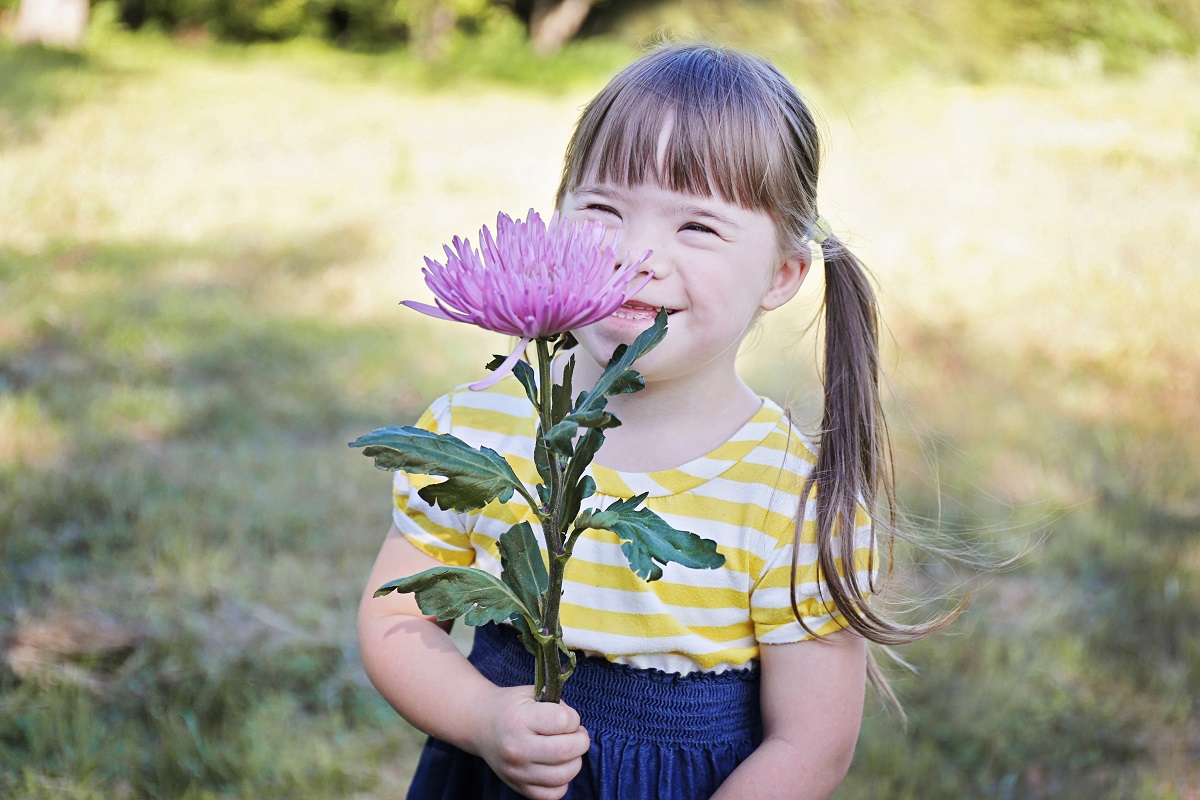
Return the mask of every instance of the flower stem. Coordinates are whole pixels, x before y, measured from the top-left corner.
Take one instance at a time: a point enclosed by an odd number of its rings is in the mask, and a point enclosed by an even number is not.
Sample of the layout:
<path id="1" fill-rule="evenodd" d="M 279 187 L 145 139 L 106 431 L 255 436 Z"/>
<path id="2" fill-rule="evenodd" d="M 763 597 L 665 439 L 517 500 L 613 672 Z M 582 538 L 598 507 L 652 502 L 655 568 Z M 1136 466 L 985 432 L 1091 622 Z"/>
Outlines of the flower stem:
<path id="1" fill-rule="evenodd" d="M 537 700 L 545 702 L 558 702 L 561 698 L 564 679 L 560 658 L 561 630 L 559 622 L 562 587 L 566 560 L 564 556 L 566 522 L 563 518 L 565 506 L 564 466 L 560 454 L 547 447 L 547 457 L 550 475 L 550 505 L 545 514 L 539 514 L 548 551 L 548 587 L 542 611 L 542 633 L 548 638 L 539 645 L 537 677 L 543 678 L 535 688 Z M 538 338 L 536 344 L 539 372 L 539 437 L 548 433 L 553 424 L 553 380 L 548 339 Z"/>

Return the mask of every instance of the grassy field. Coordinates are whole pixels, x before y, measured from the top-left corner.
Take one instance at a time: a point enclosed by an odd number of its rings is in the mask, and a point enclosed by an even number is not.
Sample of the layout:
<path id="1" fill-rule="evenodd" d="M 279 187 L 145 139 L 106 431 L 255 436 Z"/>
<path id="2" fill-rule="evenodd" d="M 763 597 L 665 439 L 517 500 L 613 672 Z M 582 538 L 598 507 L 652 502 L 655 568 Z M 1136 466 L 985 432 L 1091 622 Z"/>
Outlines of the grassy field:
<path id="1" fill-rule="evenodd" d="M 374 695 L 358 664 L 352 625 L 359 588 L 388 522 L 388 478 L 343 444 L 373 426 L 410 422 L 436 393 L 473 377 L 502 342 L 398 309 L 400 299 L 423 296 L 419 259 L 505 210 L 548 209 L 569 127 L 601 74 L 541 92 L 478 83 L 417 90 L 387 58 L 343 55 L 305 45 L 247 50 L 109 34 L 97 35 L 85 56 L 0 48 L 0 728 L 0 796 L 19 798 L 399 797 L 421 740 Z M 1017 561 L 993 573 L 917 558 L 906 579 L 914 593 L 966 585 L 974 599 L 951 633 L 906 649 L 920 674 L 896 678 L 911 715 L 907 731 L 871 704 L 855 765 L 838 799 L 957 800 L 968 798 L 1200 799 L 1200 386 L 1200 64 L 1160 61 L 1134 77 L 1106 78 L 1083 59 L 1031 61 L 1011 82 L 978 86 L 918 79 L 805 87 L 823 113 L 831 141 L 822 210 L 874 268 L 884 290 L 903 501 L 940 543 Z M 813 416 L 812 340 L 803 334 L 821 287 L 813 280 L 796 303 L 767 319 L 743 363 L 754 383 Z"/>

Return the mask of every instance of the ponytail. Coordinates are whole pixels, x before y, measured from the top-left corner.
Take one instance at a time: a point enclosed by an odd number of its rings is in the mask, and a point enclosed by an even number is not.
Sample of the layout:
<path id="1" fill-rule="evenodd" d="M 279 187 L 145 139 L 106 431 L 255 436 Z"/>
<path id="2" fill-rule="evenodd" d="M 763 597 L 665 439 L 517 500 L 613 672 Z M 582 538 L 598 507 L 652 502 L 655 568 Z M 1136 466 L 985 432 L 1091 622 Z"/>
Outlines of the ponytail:
<path id="1" fill-rule="evenodd" d="M 866 595 L 878 592 L 878 549 L 886 549 L 884 579 L 890 574 L 897 518 L 890 439 L 880 397 L 879 314 L 869 275 L 862 263 L 818 220 L 813 231 L 822 251 L 825 272 L 823 370 L 823 413 L 815 464 L 806 481 L 801 498 L 811 499 L 815 489 L 818 584 L 824 587 L 848 627 L 872 643 L 887 646 L 909 643 L 945 627 L 958 612 L 913 626 L 894 621 L 869 605 Z M 809 633 L 815 633 L 802 621 L 797 594 L 800 546 L 805 514 L 800 513 L 796 523 L 791 576 L 791 600 L 794 614 Z M 868 677 L 881 696 L 903 717 L 903 710 L 869 650 Z M 859 542 L 857 520 L 863 511 L 869 520 L 869 542 Z M 865 546 L 868 555 L 863 580 L 856 551 Z"/>

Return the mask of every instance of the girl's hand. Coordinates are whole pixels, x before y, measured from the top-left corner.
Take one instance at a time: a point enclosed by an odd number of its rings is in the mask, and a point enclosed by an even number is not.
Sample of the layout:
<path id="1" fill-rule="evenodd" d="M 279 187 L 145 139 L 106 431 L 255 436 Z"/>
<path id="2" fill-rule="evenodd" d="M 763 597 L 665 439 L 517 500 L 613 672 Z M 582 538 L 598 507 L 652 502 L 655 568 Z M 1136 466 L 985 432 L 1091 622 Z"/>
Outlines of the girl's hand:
<path id="1" fill-rule="evenodd" d="M 518 792 L 534 800 L 558 800 L 565 795 L 570 781 L 580 770 L 583 756 L 589 748 L 590 740 L 575 710 L 564 704 L 539 703 L 534 699 L 532 686 L 495 689 L 480 706 L 481 713 L 475 749 L 505 783 Z"/>

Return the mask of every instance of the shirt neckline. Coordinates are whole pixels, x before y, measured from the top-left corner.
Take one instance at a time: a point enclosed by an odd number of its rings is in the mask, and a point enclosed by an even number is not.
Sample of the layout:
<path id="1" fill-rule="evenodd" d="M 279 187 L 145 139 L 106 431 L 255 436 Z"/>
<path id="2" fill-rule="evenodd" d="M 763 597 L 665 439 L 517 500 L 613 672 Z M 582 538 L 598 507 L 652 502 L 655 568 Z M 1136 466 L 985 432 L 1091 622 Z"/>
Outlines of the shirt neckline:
<path id="1" fill-rule="evenodd" d="M 617 470 L 593 463 L 586 470 L 596 483 L 598 492 L 609 497 L 628 498 L 645 492 L 650 497 L 664 497 L 687 492 L 721 475 L 744 458 L 776 429 L 783 416 L 782 408 L 768 398 L 762 398 L 762 404 L 756 413 L 731 437 L 708 453 L 675 468 L 648 472 L 634 472 Z"/>

